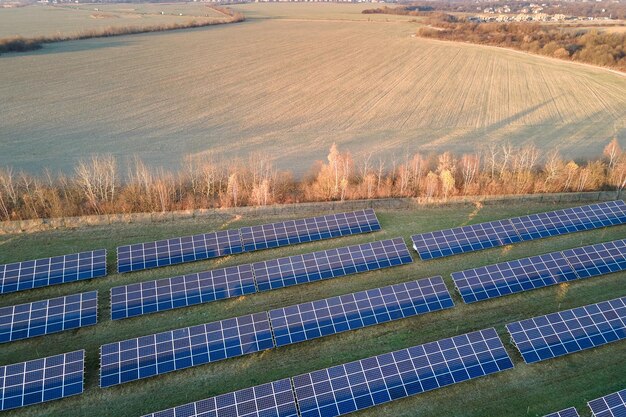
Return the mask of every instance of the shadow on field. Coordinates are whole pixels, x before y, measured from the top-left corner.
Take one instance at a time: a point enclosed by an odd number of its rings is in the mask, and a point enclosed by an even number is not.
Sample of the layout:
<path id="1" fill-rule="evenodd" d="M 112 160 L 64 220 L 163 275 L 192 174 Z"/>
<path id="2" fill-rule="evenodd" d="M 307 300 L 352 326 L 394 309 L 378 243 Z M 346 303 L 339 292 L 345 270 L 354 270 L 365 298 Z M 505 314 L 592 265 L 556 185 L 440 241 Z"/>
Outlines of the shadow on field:
<path id="1" fill-rule="evenodd" d="M 58 53 L 79 52 L 118 47 L 130 45 L 132 42 L 128 40 L 122 40 L 110 38 L 96 38 L 92 39 L 88 39 L 71 41 L 63 41 L 43 44 L 41 49 L 24 52 L 16 52 L 4 53 L 0 55 L 0 59 L 5 59 L 28 56 L 38 56 Z"/>

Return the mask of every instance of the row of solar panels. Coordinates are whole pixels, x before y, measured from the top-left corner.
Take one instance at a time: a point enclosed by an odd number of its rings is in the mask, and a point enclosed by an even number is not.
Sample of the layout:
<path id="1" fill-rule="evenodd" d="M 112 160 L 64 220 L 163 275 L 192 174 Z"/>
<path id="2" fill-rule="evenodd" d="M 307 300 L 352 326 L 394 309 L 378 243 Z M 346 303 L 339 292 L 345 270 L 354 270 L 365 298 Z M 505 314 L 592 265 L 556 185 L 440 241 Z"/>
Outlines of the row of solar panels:
<path id="1" fill-rule="evenodd" d="M 525 258 L 452 273 L 453 280 L 458 291 L 466 303 L 470 303 L 572 281 L 626 270 L 626 238 L 592 245 Z"/>
<path id="2" fill-rule="evenodd" d="M 491 328 L 437 341 L 328 368 L 183 405 L 151 414 L 144 417 L 198 417 L 202 416 L 229 417 L 247 416 L 264 417 L 333 417 L 347 414 L 402 398 L 513 368 L 513 364 L 495 330 Z M 595 417 L 623 417 L 626 410 L 626 390 L 588 402 Z M 572 408 L 549 416 L 572 417 Z"/>
<path id="3" fill-rule="evenodd" d="M 347 295 L 204 325 L 191 327 L 106 345 L 101 348 L 101 385 L 107 386 L 226 358 L 410 316 L 452 307 L 452 301 L 440 277 L 427 279 Z M 292 379 L 302 416 L 336 416 L 399 398 L 513 367 L 494 329 L 489 329 L 299 376 Z M 528 364 L 606 344 L 626 338 L 626 297 L 523 320 L 506 325 L 513 342 Z M 0 367 L 2 410 L 77 394 L 82 392 L 84 350 L 48 358 Z M 247 402 L 240 414 L 238 404 L 224 412 L 237 412 L 228 416 L 273 415 L 264 409 L 262 414 L 249 414 L 250 408 L 259 404 Z M 171 409 L 154 416 L 183 415 Z M 197 407 L 199 403 L 182 407 Z"/>
<path id="4" fill-rule="evenodd" d="M 422 260 L 437 258 L 474 251 L 552 236 L 626 223 L 626 204 L 623 200 L 614 201 L 513 218 L 425 233 L 412 236 L 413 246 Z"/>
<path id="5" fill-rule="evenodd" d="M 274 260 L 174 278 L 116 287 L 111 290 L 111 307 L 112 320 L 211 301 L 276 288 L 409 263 L 413 261 L 402 238 L 393 239 Z M 24 339 L 95 324 L 97 320 L 97 291 L 90 292 L 0 308 L 0 343 Z"/>
<path id="6" fill-rule="evenodd" d="M 380 225 L 373 210 L 368 209 L 357 211 L 275 223 L 216 232 L 117 247 L 118 273 L 129 272 L 207 259 L 246 252 L 338 237 L 380 230 Z"/>
<path id="7" fill-rule="evenodd" d="M 594 417 L 621 417 L 626 416 L 626 389 L 589 401 L 587 404 L 591 410 Z M 579 417 L 579 414 L 575 408 L 572 407 L 561 411 L 544 416 L 545 417 Z"/>
<path id="8" fill-rule="evenodd" d="M 111 318 L 115 320 L 188 306 L 300 284 L 410 263 L 412 258 L 402 238 L 397 238 L 321 251 L 221 269 L 115 287 L 111 288 Z"/>
<path id="9" fill-rule="evenodd" d="M 101 363 L 100 386 L 107 387 L 198 365 L 305 341 L 342 332 L 453 307 L 453 302 L 442 278 L 439 276 L 290 306 L 273 310 L 155 334 L 108 344 L 101 347 Z"/>
<path id="10" fill-rule="evenodd" d="M 126 272 L 205 259 L 237 253 L 331 238 L 380 230 L 380 225 L 372 209 L 276 223 L 146 243 L 118 247 L 118 273 Z M 66 255 L 0 265 L 0 294 L 107 276 L 106 250 L 102 249 Z"/>
<path id="11" fill-rule="evenodd" d="M 127 272 L 193 261 L 249 251 L 380 230 L 380 225 L 372 209 L 276 223 L 118 247 L 118 273 Z M 412 236 L 413 245 L 423 260 L 565 233 L 626 223 L 626 205 L 622 200 L 485 223 Z M 106 249 L 48 258 L 0 265 L 0 294 L 99 277 L 106 276 Z"/>

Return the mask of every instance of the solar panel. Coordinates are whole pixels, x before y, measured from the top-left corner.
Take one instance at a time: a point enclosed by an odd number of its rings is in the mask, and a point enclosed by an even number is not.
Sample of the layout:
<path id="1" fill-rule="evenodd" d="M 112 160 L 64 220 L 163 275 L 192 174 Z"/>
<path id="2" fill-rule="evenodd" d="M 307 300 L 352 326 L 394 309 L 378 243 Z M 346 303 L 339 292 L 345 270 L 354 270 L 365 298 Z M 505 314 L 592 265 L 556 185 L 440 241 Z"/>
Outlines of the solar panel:
<path id="1" fill-rule="evenodd" d="M 543 417 L 579 417 L 579 415 L 576 409 L 572 407 L 570 408 L 553 413 L 549 414 Z"/>
<path id="2" fill-rule="evenodd" d="M 259 291 L 263 291 L 309 282 L 331 278 L 410 263 L 412 259 L 402 238 L 393 239 L 374 242 L 277 259 L 252 264 L 257 286 Z"/>
<path id="3" fill-rule="evenodd" d="M 301 304 L 270 311 L 269 315 L 277 346 L 282 346 L 350 330 L 453 307 L 454 304 L 441 276 L 419 280 L 350 294 Z"/>
<path id="4" fill-rule="evenodd" d="M 495 330 L 492 328 L 437 341 L 325 369 L 294 377 L 293 382 L 301 417 L 334 417 L 460 382 L 512 368 L 513 364 Z"/>
<path id="5" fill-rule="evenodd" d="M 72 352 L 0 367 L 0 410 L 7 410 L 58 399 L 83 393 L 84 359 L 85 350 L 80 350 Z"/>
<path id="6" fill-rule="evenodd" d="M 577 279 L 577 275 L 561 252 L 554 252 L 546 254 L 457 272 L 451 274 L 456 287 L 466 304 L 488 299 L 548 286 Z"/>
<path id="7" fill-rule="evenodd" d="M 333 214 L 311 218 L 241 228 L 242 243 L 245 251 L 251 251 L 332 238 L 343 236 L 380 230 L 380 225 L 373 209 L 367 209 L 347 213 Z"/>
<path id="8" fill-rule="evenodd" d="M 626 223 L 626 205 L 623 200 L 614 201 L 566 209 L 503 220 L 496 221 L 426 233 L 412 236 L 413 245 L 422 260 L 437 258 L 461 253 L 474 251 L 512 243 L 579 231 Z"/>
<path id="9" fill-rule="evenodd" d="M 532 363 L 584 350 L 626 338 L 626 297 L 615 299 L 533 318 L 512 323 L 506 325 L 513 341 L 520 352 L 526 363 Z"/>
<path id="10" fill-rule="evenodd" d="M 106 265 L 106 250 L 91 251 L 8 264 L 0 265 L 0 294 L 8 293 L 53 285 L 106 276 L 107 272 Z"/>
<path id="11" fill-rule="evenodd" d="M 118 273 L 122 273 L 147 269 L 219 257 L 243 252 L 239 230 L 234 229 L 209 233 L 150 242 L 117 247 Z"/>
<path id="12" fill-rule="evenodd" d="M 626 240 L 618 240 L 610 242 L 602 243 L 563 251 L 563 253 L 576 272 L 579 277 L 584 278 L 621 271 L 626 269 Z"/>
<path id="13" fill-rule="evenodd" d="M 188 327 L 113 343 L 101 346 L 100 387 L 107 387 L 224 359 L 273 348 L 274 344 L 267 313 L 263 312 L 196 326 Z"/>
<path id="14" fill-rule="evenodd" d="M 594 417 L 622 417 L 626 416 L 626 389 L 610 394 L 600 398 L 588 402 L 588 405 L 592 411 Z"/>
<path id="15" fill-rule="evenodd" d="M 202 400 L 144 416 L 145 417 L 299 417 L 292 388 L 290 378 L 280 380 Z"/>
<path id="16" fill-rule="evenodd" d="M 626 204 L 620 200 L 566 209 L 543 213 L 511 219 L 522 240 L 532 240 L 540 238 L 619 224 L 626 222 Z"/>
<path id="17" fill-rule="evenodd" d="M 497 246 L 505 245 L 522 241 L 509 220 L 501 220 L 460 227 L 416 235 L 412 236 L 413 246 L 415 250 L 419 253 L 421 259 L 424 260 L 448 256 L 461 253 L 485 249 Z"/>
<path id="18" fill-rule="evenodd" d="M 112 320 L 122 319 L 140 315 L 209 302 L 216 300 L 239 296 L 256 292 L 256 288 L 251 264 L 238 266 L 175 277 L 111 288 L 111 316 Z"/>
<path id="19" fill-rule="evenodd" d="M 97 291 L 83 293 L 18 305 L 0 308 L 0 343 L 2 343 L 49 334 L 96 324 L 97 320 Z"/>

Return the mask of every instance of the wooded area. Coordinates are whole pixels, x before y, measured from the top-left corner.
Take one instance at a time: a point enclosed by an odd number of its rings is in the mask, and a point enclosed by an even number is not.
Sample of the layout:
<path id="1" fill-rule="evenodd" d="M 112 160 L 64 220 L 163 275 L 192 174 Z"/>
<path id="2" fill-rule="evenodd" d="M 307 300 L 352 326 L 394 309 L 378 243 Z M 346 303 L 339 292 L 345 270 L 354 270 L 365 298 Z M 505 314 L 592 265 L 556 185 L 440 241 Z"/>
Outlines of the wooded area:
<path id="1" fill-rule="evenodd" d="M 478 23 L 470 22 L 445 14 L 435 14 L 428 21 L 431 27 L 423 27 L 418 30 L 418 36 L 445 40 L 466 42 L 511 48 L 557 58 L 582 62 L 600 66 L 610 67 L 626 72 L 626 33 L 610 33 L 595 29 L 588 29 L 566 30 L 560 27 L 543 25 L 535 23 Z"/>
<path id="2" fill-rule="evenodd" d="M 489 146 L 479 153 L 458 155 L 448 152 L 441 154 L 408 154 L 392 160 L 384 160 L 371 154 L 356 158 L 332 145 L 326 161 L 317 162 L 303 178 L 297 179 L 289 172 L 275 170 L 268 155 L 257 154 L 244 161 L 226 161 L 214 156 L 200 160 L 187 158 L 184 171 L 176 172 L 148 168 L 140 159 L 135 159 L 125 179 L 121 177 L 116 159 L 111 156 L 95 156 L 78 164 L 72 176 L 53 176 L 50 172 L 41 178 L 7 168 L 0 170 L 0 220 L 10 220 L 137 212 L 164 212 L 173 210 L 302 202 L 397 197 L 449 197 L 455 195 L 484 195 L 621 190 L 626 187 L 626 155 L 614 138 L 605 148 L 602 157 L 585 161 L 564 160 L 556 150 L 544 155 L 534 146 L 515 147 L 511 145 Z"/>

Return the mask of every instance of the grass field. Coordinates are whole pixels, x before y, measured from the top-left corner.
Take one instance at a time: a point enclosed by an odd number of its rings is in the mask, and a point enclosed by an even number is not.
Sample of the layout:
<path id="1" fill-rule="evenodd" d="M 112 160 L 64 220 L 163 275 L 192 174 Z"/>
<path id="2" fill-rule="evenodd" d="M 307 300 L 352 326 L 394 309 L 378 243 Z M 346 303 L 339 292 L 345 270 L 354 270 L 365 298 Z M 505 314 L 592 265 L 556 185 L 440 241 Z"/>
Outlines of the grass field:
<path id="1" fill-rule="evenodd" d="M 259 151 L 272 155 L 278 167 L 302 173 L 316 160 L 324 159 L 333 141 L 356 155 L 373 152 L 384 157 L 404 155 L 405 151 L 440 151 L 471 152 L 492 142 L 534 143 L 544 149 L 559 147 L 566 156 L 583 157 L 599 154 L 614 134 L 623 141 L 626 136 L 626 77 L 600 69 L 492 48 L 412 38 L 419 23 L 407 21 L 405 17 L 361 15 L 362 5 L 313 4 L 248 4 L 234 7 L 249 16 L 245 23 L 200 29 L 49 44 L 39 51 L 0 56 L 0 70 L 6 79 L 0 86 L 0 165 L 36 171 L 46 168 L 71 172 L 77 160 L 93 153 L 111 153 L 120 156 L 122 170 L 126 167 L 125 159 L 137 154 L 150 164 L 176 169 L 186 154 L 199 156 L 212 151 L 231 159 Z M 55 77 L 42 76 L 42 68 Z"/>
<path id="2" fill-rule="evenodd" d="M 376 211 L 384 231 L 375 233 L 233 256 L 221 259 L 123 275 L 114 274 L 90 281 L 50 287 L 0 297 L 0 307 L 91 290 L 99 290 L 99 322 L 96 326 L 3 345 L 0 351 L 0 365 L 86 348 L 86 391 L 83 395 L 7 413 L 6 416 L 112 416 L 136 416 L 238 389 L 475 330 L 495 326 L 502 337 L 516 365 L 513 370 L 402 400 L 355 414 L 359 416 L 500 417 L 540 416 L 570 406 L 577 406 L 584 417 L 589 415 L 584 405 L 586 401 L 626 387 L 626 345 L 621 342 L 533 365 L 525 365 L 519 354 L 508 342 L 504 327 L 508 322 L 626 295 L 626 273 L 608 275 L 465 306 L 457 294 L 453 295 L 456 307 L 450 310 L 402 320 L 247 356 L 227 360 L 102 390 L 98 386 L 98 348 L 102 344 L 153 333 L 237 316 L 303 302 L 441 274 L 452 291 L 451 272 L 487 264 L 625 237 L 626 225 L 535 241 L 422 263 L 414 254 L 415 263 L 401 267 L 340 278 L 114 322 L 109 319 L 109 289 L 114 286 L 357 243 L 401 236 L 408 242 L 410 234 L 495 219 L 550 210 L 566 206 L 541 203 L 525 203 L 517 206 L 489 205 L 479 208 L 469 205 L 442 207 L 425 207 L 410 211 Z M 211 220 L 183 220 L 153 224 L 122 224 L 28 234 L 0 236 L 0 263 L 36 258 L 104 247 L 109 250 L 109 269 L 115 271 L 115 247 L 119 245 L 285 219 L 279 216 L 250 219 L 225 215 Z"/>

